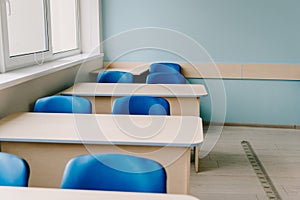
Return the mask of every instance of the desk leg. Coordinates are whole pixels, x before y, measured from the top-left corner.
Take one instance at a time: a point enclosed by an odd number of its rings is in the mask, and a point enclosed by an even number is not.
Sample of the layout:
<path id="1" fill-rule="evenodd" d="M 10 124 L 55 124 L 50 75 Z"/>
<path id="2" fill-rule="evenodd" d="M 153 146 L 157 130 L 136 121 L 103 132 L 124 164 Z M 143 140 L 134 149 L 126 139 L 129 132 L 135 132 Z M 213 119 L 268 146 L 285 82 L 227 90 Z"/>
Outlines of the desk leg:
<path id="1" fill-rule="evenodd" d="M 195 159 L 194 157 L 195 161 L 194 160 L 195 163 L 195 172 L 198 173 L 199 171 L 199 154 L 200 148 L 201 147 L 198 146 L 194 147 L 194 149 Z"/>

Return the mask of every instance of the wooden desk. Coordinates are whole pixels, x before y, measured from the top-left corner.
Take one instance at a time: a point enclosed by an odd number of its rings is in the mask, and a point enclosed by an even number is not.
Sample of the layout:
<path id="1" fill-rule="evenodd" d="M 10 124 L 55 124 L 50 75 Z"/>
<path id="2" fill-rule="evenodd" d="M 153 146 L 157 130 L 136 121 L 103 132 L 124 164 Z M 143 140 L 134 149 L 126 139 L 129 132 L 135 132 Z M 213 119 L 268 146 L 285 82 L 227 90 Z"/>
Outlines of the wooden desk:
<path id="1" fill-rule="evenodd" d="M 96 82 L 96 78 L 97 76 L 100 72 L 109 71 L 119 71 L 128 72 L 132 74 L 133 74 L 135 84 L 136 83 L 145 83 L 146 81 L 147 76 L 149 73 L 149 65 L 151 64 L 140 63 L 136 63 L 133 65 L 124 63 L 124 65 L 119 65 L 115 66 L 114 63 L 110 63 L 109 66 L 91 72 L 91 76 Z"/>
<path id="2" fill-rule="evenodd" d="M 69 199 L 76 200 L 101 200 L 99 199 L 106 200 L 198 200 L 195 197 L 187 195 L 162 194 L 146 193 L 119 192 L 102 191 L 82 190 L 71 190 L 57 189 L 43 188 L 9 187 L 0 187 L 0 193 L 1 199 L 6 200 L 71 200 Z"/>
<path id="3" fill-rule="evenodd" d="M 142 63 L 135 66 L 130 66 L 116 67 L 112 65 L 108 67 L 99 69 L 92 72 L 92 74 L 97 75 L 98 75 L 98 73 L 105 71 L 120 71 L 129 72 L 133 74 L 134 76 L 138 76 L 143 74 L 144 73 L 148 71 L 150 65 Z"/>
<path id="4" fill-rule="evenodd" d="M 61 179 L 65 166 L 70 159 L 79 155 L 94 153 L 113 153 L 130 154 L 155 160 L 160 163 L 165 167 L 167 174 L 167 189 L 168 193 L 188 194 L 189 190 L 190 166 L 190 152 L 192 146 L 197 146 L 203 141 L 202 122 L 201 118 L 192 116 L 153 116 L 119 115 L 76 114 L 34 113 L 16 113 L 0 120 L 0 131 L 1 151 L 17 155 L 25 159 L 29 163 L 31 171 L 29 185 L 35 187 L 60 187 Z"/>
<path id="5" fill-rule="evenodd" d="M 112 110 L 112 104 L 115 98 L 120 98 L 118 97 L 133 95 L 162 97 L 168 100 L 171 108 L 171 115 L 196 116 L 200 116 L 200 97 L 207 95 L 206 89 L 203 85 L 199 84 L 132 84 L 100 83 L 77 83 L 72 87 L 59 93 L 65 95 L 73 95 L 85 97 L 91 101 L 93 105 L 93 109 L 94 113 L 103 114 L 110 114 Z"/>

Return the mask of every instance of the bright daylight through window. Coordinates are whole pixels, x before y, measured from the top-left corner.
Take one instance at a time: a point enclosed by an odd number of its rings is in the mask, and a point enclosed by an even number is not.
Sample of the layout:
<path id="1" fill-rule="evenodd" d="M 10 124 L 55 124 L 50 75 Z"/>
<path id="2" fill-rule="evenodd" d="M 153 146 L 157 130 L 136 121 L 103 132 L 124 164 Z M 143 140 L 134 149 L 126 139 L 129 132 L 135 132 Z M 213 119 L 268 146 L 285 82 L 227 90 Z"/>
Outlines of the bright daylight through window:
<path id="1" fill-rule="evenodd" d="M 68 56 L 80 53 L 79 30 L 79 4 L 78 0 L 5 0 L 1 2 L 1 23 L 2 43 L 1 47 L 4 60 L 2 71 L 7 71 L 30 65 L 37 64 L 46 61 L 52 60 L 61 57 Z"/>

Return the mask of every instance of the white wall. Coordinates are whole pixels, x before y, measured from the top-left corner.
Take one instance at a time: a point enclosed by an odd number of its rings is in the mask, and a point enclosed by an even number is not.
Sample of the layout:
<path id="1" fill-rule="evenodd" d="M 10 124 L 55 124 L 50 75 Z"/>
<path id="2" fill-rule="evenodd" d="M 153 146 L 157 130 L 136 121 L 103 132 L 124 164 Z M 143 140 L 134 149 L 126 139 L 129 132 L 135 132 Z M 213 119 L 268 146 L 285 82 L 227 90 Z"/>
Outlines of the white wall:
<path id="1" fill-rule="evenodd" d="M 92 61 L 63 70 L 24 83 L 6 89 L 0 90 L 0 118 L 12 113 L 16 112 L 33 111 L 34 102 L 39 98 L 44 96 L 53 95 L 73 85 L 76 80 L 76 82 L 80 81 L 83 82 L 90 81 L 94 81 L 95 77 L 91 76 L 89 72 L 101 67 L 102 65 L 102 59 L 98 59 Z"/>

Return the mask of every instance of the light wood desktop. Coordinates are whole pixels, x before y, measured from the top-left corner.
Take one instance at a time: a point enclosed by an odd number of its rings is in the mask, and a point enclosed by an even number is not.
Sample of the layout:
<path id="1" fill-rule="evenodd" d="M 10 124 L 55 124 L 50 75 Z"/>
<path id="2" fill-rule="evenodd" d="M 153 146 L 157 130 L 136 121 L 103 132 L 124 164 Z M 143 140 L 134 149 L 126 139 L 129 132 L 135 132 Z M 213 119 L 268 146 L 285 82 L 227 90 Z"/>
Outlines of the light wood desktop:
<path id="1" fill-rule="evenodd" d="M 60 187 L 61 179 L 65 166 L 70 159 L 79 155 L 95 153 L 113 153 L 130 154 L 155 160 L 160 163 L 165 167 L 167 174 L 167 189 L 168 193 L 183 194 L 189 193 L 190 163 L 191 147 L 200 145 L 203 141 L 202 122 L 201 118 L 192 116 L 154 116 L 120 115 L 78 114 L 32 113 L 17 113 L 8 116 L 0 120 L 0 131 L 1 151 L 17 155 L 25 159 L 29 163 L 31 171 L 29 185 L 35 187 Z"/>
<path id="2" fill-rule="evenodd" d="M 198 200 L 195 197 L 187 195 L 166 194 L 144 193 L 122 192 L 105 191 L 85 190 L 69 190 L 61 189 L 39 188 L 15 187 L 0 187 L 0 193 L 1 199 L 6 200 L 66 200 L 97 200 L 101 199 L 106 200 Z"/>
<path id="3" fill-rule="evenodd" d="M 122 71 L 131 73 L 135 76 L 138 76 L 143 74 L 143 73 L 147 72 L 149 68 L 149 64 L 147 64 L 141 63 L 143 64 L 132 66 L 115 67 L 113 66 L 112 68 L 111 66 L 95 70 L 96 71 L 91 72 L 92 74 L 97 75 L 98 75 L 98 73 L 106 71 Z"/>
<path id="4" fill-rule="evenodd" d="M 163 97 L 169 102 L 170 106 L 170 111 L 171 115 L 192 116 L 200 116 L 200 97 L 208 94 L 204 86 L 200 84 L 128 84 L 124 83 L 120 84 L 112 83 L 77 83 L 72 87 L 68 89 L 61 92 L 60 94 L 65 95 L 73 95 L 85 97 L 91 101 L 93 106 L 93 112 L 100 114 L 110 114 L 112 110 L 112 104 L 115 99 L 123 96 L 136 95 L 143 95 L 148 96 Z M 198 172 L 199 170 L 199 149 L 198 145 L 195 149 L 195 171 Z"/>

